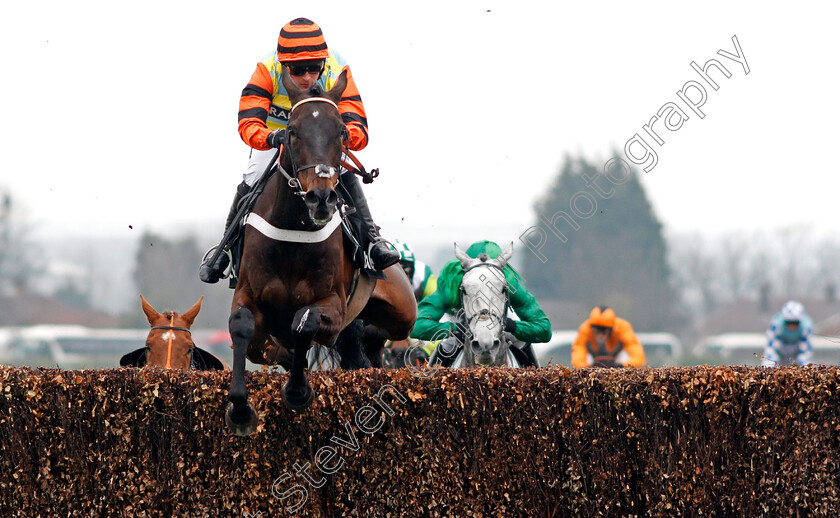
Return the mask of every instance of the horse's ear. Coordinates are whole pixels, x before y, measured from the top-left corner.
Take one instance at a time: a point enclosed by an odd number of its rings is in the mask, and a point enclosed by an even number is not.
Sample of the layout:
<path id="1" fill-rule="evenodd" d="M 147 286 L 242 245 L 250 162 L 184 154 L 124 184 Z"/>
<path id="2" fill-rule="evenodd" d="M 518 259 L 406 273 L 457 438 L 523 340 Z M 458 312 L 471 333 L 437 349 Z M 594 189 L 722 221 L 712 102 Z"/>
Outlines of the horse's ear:
<path id="1" fill-rule="evenodd" d="M 281 83 L 285 88 L 288 94 L 291 104 L 294 105 L 302 96 L 304 91 L 298 87 L 292 80 L 289 74 L 288 68 L 284 66 L 283 71 L 281 77 Z"/>
<path id="2" fill-rule="evenodd" d="M 201 305 L 203 300 L 203 296 L 201 296 L 198 301 L 183 314 L 182 315 L 186 323 L 187 327 L 191 326 L 199 312 L 201 308 Z"/>
<path id="3" fill-rule="evenodd" d="M 159 316 L 159 312 L 141 295 L 140 295 L 143 312 L 146 316 L 149 323 L 153 325 L 153 320 Z"/>
<path id="4" fill-rule="evenodd" d="M 454 244 L 455 250 L 455 254 L 456 258 L 460 261 L 463 267 L 466 268 L 472 259 L 464 252 L 458 247 L 457 243 Z"/>
<path id="5" fill-rule="evenodd" d="M 511 242 L 507 249 L 505 249 L 502 253 L 497 259 L 500 267 L 504 267 L 512 256 L 513 254 L 513 242 Z"/>
<path id="6" fill-rule="evenodd" d="M 343 93 L 346 88 L 348 80 L 347 78 L 348 70 L 346 67 L 341 73 L 337 81 L 333 86 L 326 94 L 331 100 L 337 104 L 340 102 Z"/>

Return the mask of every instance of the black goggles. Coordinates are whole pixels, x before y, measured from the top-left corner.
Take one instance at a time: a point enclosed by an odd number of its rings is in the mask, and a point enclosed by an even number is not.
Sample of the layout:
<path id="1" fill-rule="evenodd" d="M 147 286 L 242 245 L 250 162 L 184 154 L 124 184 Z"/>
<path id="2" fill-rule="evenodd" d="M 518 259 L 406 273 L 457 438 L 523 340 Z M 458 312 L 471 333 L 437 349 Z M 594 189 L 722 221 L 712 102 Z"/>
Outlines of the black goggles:
<path id="1" fill-rule="evenodd" d="M 594 325 L 591 326 L 591 327 L 594 333 L 609 333 L 612 329 L 609 327 Z"/>
<path id="2" fill-rule="evenodd" d="M 320 74 L 324 65 L 323 61 L 319 63 L 311 64 L 299 64 L 289 63 L 285 65 L 288 69 L 291 75 L 296 76 L 301 76 L 307 73 Z"/>

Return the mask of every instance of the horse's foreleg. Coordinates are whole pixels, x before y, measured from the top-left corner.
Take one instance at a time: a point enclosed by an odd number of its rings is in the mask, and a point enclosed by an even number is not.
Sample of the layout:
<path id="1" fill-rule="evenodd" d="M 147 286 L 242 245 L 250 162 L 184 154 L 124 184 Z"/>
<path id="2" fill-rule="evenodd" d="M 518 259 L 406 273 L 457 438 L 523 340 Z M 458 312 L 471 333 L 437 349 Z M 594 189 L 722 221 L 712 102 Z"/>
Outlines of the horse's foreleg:
<path id="1" fill-rule="evenodd" d="M 283 386 L 282 393 L 283 401 L 289 409 L 300 410 L 307 408 L 314 398 L 314 392 L 307 380 L 305 374 L 305 369 L 307 365 L 307 352 L 311 346 L 315 335 L 320 327 L 321 316 L 320 309 L 313 305 L 302 308 L 296 312 L 292 325 L 292 339 L 294 346 L 292 365 L 287 383 Z"/>
<path id="2" fill-rule="evenodd" d="M 283 400 L 289 409 L 300 410 L 309 406 L 314 398 L 314 392 L 306 379 L 305 370 L 307 363 L 307 352 L 314 341 L 327 346 L 332 346 L 341 330 L 344 322 L 346 308 L 341 298 L 334 294 L 316 303 L 305 307 L 297 311 L 292 323 L 292 341 L 294 345 L 292 368 L 287 382 L 282 389 Z"/>
<path id="3" fill-rule="evenodd" d="M 255 331 L 255 318 L 253 314 L 248 308 L 241 307 L 229 316 L 229 329 L 233 344 L 234 352 L 231 383 L 225 417 L 226 423 L 234 434 L 240 436 L 247 436 L 255 430 L 258 422 L 258 418 L 254 407 L 248 400 L 248 394 L 245 379 L 245 362 L 247 349 Z"/>

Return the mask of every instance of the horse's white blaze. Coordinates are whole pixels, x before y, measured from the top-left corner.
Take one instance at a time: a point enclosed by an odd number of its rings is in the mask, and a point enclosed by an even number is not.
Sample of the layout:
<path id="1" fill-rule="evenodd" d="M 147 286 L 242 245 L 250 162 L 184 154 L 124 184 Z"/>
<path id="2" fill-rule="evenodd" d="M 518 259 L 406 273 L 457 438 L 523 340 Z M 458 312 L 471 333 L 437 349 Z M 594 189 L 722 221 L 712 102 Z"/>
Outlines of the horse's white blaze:
<path id="1" fill-rule="evenodd" d="M 171 336 L 174 340 L 174 333 L 171 331 L 167 331 L 162 334 L 162 339 L 166 341 L 168 341 L 170 338 Z"/>
<path id="2" fill-rule="evenodd" d="M 313 118 L 317 118 L 319 116 L 319 112 L 317 110 L 312 113 Z"/>

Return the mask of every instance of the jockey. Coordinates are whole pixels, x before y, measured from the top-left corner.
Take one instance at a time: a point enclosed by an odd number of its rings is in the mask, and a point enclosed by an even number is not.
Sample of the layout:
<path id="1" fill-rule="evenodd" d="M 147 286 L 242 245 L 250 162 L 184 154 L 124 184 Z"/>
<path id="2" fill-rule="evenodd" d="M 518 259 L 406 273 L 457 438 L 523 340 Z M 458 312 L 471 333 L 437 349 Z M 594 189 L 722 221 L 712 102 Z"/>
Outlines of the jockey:
<path id="1" fill-rule="evenodd" d="M 443 266 L 437 281 L 437 291 L 422 299 L 418 305 L 418 318 L 410 336 L 423 340 L 435 340 L 428 343 L 426 351 L 430 355 L 440 342 L 441 337 L 451 336 L 458 341 L 457 345 L 463 344 L 464 334 L 456 322 L 439 322 L 447 311 L 456 311 L 461 308 L 460 288 L 464 273 L 460 260 L 454 259 Z M 525 288 L 519 275 L 509 264 L 503 269 L 507 281 L 510 306 L 519 320 L 515 320 L 507 317 L 505 323 L 505 332 L 510 342 L 524 353 L 531 365 L 538 365 L 531 343 L 549 342 L 552 335 L 550 321 L 533 296 Z M 470 246 L 465 252 L 469 257 L 476 258 L 483 253 L 494 259 L 503 252 L 497 243 L 489 241 L 478 241 Z M 454 359 L 454 354 L 448 360 L 450 365 Z"/>
<path id="2" fill-rule="evenodd" d="M 437 287 L 437 278 L 433 273 L 431 268 L 423 262 L 416 260 L 413 247 L 397 239 L 393 241 L 392 247 L 400 253 L 400 265 L 408 277 L 413 289 L 415 298 L 418 302 L 435 291 Z M 385 347 L 394 357 L 404 357 L 406 349 L 410 349 L 410 359 L 414 365 L 422 365 L 434 349 L 435 345 L 424 344 L 418 339 L 410 337 L 403 341 L 395 342 L 386 339 Z"/>
<path id="3" fill-rule="evenodd" d="M 785 365 L 795 365 L 804 366 L 811 363 L 813 347 L 811 341 L 813 330 L 812 322 L 801 303 L 792 300 L 785 303 L 780 312 L 774 316 L 767 330 L 768 343 L 764 350 L 763 366 L 770 367 Z"/>
<path id="4" fill-rule="evenodd" d="M 616 317 L 613 310 L 604 306 L 593 308 L 588 319 L 579 328 L 577 337 L 572 346 L 571 359 L 573 368 L 584 368 L 592 366 L 607 367 L 640 367 L 645 365 L 646 361 L 644 351 L 631 326 L 626 320 Z"/>
<path id="5" fill-rule="evenodd" d="M 400 258 L 399 262 L 411 282 L 415 297 L 418 302 L 435 291 L 437 288 L 437 278 L 433 273 L 431 268 L 423 262 L 416 260 L 413 248 L 409 245 L 397 239 L 393 243 L 393 248 L 400 253 Z"/>
<path id="6" fill-rule="evenodd" d="M 319 26 L 306 18 L 298 18 L 284 25 L 279 35 L 277 49 L 265 57 L 258 65 L 240 98 L 238 130 L 242 140 L 252 148 L 247 170 L 243 176 L 244 180 L 238 187 L 225 224 L 225 235 L 232 224 L 239 225 L 240 221 L 234 221 L 241 199 L 261 179 L 276 151 L 283 144 L 291 107 L 290 99 L 281 81 L 282 72 L 288 69 L 291 80 L 301 89 L 308 89 L 316 85 L 325 91 L 331 89 L 343 70 L 347 72 L 347 85 L 337 106 L 347 129 L 349 149 L 356 151 L 364 148 L 368 142 L 367 121 L 363 104 L 349 67 L 338 53 L 328 48 Z M 364 230 L 369 240 L 368 255 L 374 270 L 381 270 L 397 262 L 400 254 L 389 248 L 379 235 L 378 228 L 374 223 L 362 188 L 353 172 L 342 169 L 340 183 L 351 198 L 350 203 L 356 209 L 353 216 Z M 229 264 L 229 256 L 223 252 L 211 265 L 212 254 L 208 251 L 200 269 L 199 276 L 203 282 L 215 283 L 222 277 Z M 218 245 L 227 251 L 233 243 L 223 242 Z"/>

